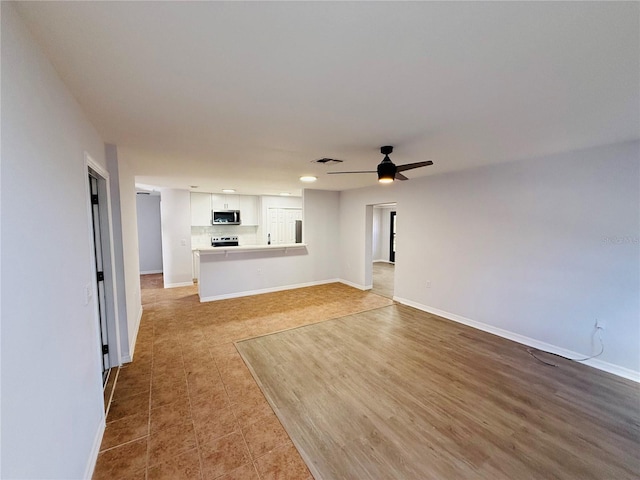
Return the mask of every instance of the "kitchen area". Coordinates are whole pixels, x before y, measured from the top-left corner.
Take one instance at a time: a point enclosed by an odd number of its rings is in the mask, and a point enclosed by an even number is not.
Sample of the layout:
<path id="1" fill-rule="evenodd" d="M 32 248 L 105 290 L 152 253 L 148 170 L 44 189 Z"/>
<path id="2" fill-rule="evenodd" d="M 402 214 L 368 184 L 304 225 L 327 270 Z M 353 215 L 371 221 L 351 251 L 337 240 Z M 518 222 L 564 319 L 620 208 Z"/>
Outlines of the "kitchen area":
<path id="1" fill-rule="evenodd" d="M 197 285 L 200 300 L 204 302 L 338 281 L 340 268 L 335 256 L 336 246 L 335 241 L 339 236 L 339 192 L 308 189 L 303 189 L 301 196 L 221 194 L 171 188 L 159 188 L 148 194 L 143 191 L 138 191 L 138 232 L 146 231 L 150 235 L 139 235 L 140 260 L 152 245 L 148 237 L 160 236 L 160 258 L 144 273 L 162 273 L 164 288 Z M 140 208 L 145 201 L 153 203 L 154 209 Z"/>
<path id="2" fill-rule="evenodd" d="M 201 301 L 224 298 L 237 294 L 237 287 L 230 288 L 228 280 L 230 275 L 235 278 L 244 273 L 252 276 L 243 284 L 261 286 L 259 280 L 266 274 L 273 277 L 274 258 L 304 254 L 307 250 L 302 238 L 302 198 L 289 196 L 263 196 L 190 192 L 192 267 L 193 281 L 198 284 Z M 250 273 L 247 265 L 249 260 L 259 265 L 252 267 Z"/>

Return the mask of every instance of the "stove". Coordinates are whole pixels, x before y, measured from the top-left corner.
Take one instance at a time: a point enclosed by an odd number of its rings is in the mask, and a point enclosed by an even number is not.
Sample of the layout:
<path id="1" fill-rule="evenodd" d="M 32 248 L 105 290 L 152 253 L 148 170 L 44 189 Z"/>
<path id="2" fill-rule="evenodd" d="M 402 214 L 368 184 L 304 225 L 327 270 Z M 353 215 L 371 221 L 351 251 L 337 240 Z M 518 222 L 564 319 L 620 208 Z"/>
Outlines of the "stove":
<path id="1" fill-rule="evenodd" d="M 224 236 L 220 237 L 211 237 L 211 245 L 214 247 L 223 247 L 238 246 L 239 244 L 237 236 Z"/>

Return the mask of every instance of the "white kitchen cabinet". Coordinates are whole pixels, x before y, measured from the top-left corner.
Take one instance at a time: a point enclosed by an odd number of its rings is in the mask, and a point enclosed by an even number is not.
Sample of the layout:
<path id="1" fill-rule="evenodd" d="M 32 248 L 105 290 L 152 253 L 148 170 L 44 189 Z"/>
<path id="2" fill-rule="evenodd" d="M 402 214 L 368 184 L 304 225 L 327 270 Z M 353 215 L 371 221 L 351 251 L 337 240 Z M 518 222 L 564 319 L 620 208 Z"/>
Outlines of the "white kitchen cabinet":
<path id="1" fill-rule="evenodd" d="M 240 201 L 238 195 L 216 194 L 211 194 L 211 210 L 240 210 Z"/>
<path id="2" fill-rule="evenodd" d="M 259 214 L 258 201 L 259 197 L 255 196 L 247 195 L 239 195 L 239 209 L 241 213 L 241 224 L 247 226 L 259 225 Z"/>
<path id="3" fill-rule="evenodd" d="M 212 221 L 211 194 L 207 193 L 196 193 L 192 192 L 190 197 L 191 203 L 191 226 L 212 226 Z"/>

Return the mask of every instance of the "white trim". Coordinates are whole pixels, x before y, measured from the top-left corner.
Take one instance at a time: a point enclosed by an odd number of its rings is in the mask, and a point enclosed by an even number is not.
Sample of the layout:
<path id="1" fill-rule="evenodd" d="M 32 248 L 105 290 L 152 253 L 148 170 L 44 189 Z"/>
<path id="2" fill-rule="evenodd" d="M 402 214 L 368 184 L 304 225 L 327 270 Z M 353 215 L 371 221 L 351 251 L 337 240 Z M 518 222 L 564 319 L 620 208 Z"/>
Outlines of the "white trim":
<path id="1" fill-rule="evenodd" d="M 572 351 L 528 337 L 458 315 L 428 306 L 399 297 L 394 296 L 393 300 L 399 303 L 404 304 L 435 315 L 505 338 L 537 349 L 569 358 L 583 358 L 584 354 Z M 591 359 L 579 363 L 581 363 L 612 374 L 640 383 L 640 372 L 606 362 L 596 359 Z"/>
<path id="2" fill-rule="evenodd" d="M 140 307 L 135 325 L 133 338 L 130 340 L 129 351 L 130 353 L 121 357 L 121 364 L 133 362 L 134 353 L 137 337 L 139 330 L 141 320 L 143 313 L 143 308 L 141 304 Z"/>
<path id="3" fill-rule="evenodd" d="M 330 279 L 328 280 L 324 280 L 304 283 L 274 287 L 263 289 L 239 292 L 227 294 L 205 297 L 200 297 L 200 302 L 207 302 L 240 297 L 262 294 L 307 287 L 340 282 L 340 279 Z"/>
<path id="4" fill-rule="evenodd" d="M 372 263 L 380 263 L 395 264 L 395 262 L 392 262 L 388 260 L 384 259 L 377 259 L 372 261 L 374 262 Z"/>
<path id="5" fill-rule="evenodd" d="M 364 291 L 367 290 L 371 290 L 373 287 L 373 285 L 362 285 L 343 279 L 338 279 L 339 282 L 344 284 Z"/>
<path id="6" fill-rule="evenodd" d="M 85 468 L 84 479 L 91 480 L 95 469 L 100 448 L 106 426 L 105 420 L 105 416 L 102 416 L 96 433 L 90 455 L 87 464 Z"/>
<path id="7" fill-rule="evenodd" d="M 163 273 L 163 270 L 152 270 L 148 271 L 142 271 L 141 270 L 140 275 L 153 274 L 158 274 Z"/>
<path id="8" fill-rule="evenodd" d="M 174 283 L 168 284 L 164 284 L 164 288 L 173 288 L 180 287 L 191 286 L 195 283 L 193 281 L 190 281 L 186 282 Z"/>
<path id="9" fill-rule="evenodd" d="M 113 303 L 112 307 L 113 313 L 113 325 L 107 325 L 112 326 L 115 332 L 115 339 L 109 342 L 109 349 L 116 348 L 115 355 L 117 359 L 121 358 L 121 344 L 119 322 L 118 301 L 116 275 L 115 254 L 115 243 L 113 233 L 113 224 L 111 203 L 110 182 L 110 176 L 108 171 L 94 160 L 88 152 L 84 151 L 85 168 L 84 169 L 86 188 L 88 217 L 91 227 L 93 224 L 93 216 L 91 204 L 91 188 L 87 178 L 90 168 L 100 175 L 104 179 L 106 186 L 106 202 L 109 246 L 110 266 L 112 280 L 111 290 Z M 95 256 L 92 249 L 91 254 L 94 261 L 92 263 L 93 279 L 96 274 L 95 267 Z M 89 229 L 90 245 L 94 246 L 94 241 L 92 227 Z M 94 281 L 93 297 L 96 301 L 98 296 Z M 98 307 L 96 302 L 95 311 L 96 319 L 99 319 Z M 110 323 L 108 317 L 106 320 Z M 109 365 L 113 367 L 117 365 Z"/>

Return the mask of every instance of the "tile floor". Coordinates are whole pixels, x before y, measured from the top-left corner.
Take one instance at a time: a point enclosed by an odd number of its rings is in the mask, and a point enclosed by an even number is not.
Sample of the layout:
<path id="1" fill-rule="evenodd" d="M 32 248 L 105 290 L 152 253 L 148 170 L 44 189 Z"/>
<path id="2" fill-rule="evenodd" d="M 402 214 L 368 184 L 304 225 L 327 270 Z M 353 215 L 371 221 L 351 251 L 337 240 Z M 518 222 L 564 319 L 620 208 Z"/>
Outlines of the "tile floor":
<path id="1" fill-rule="evenodd" d="M 162 289 L 162 275 L 143 275 L 141 281 L 144 311 L 136 343 L 134 361 L 120 369 L 107 419 L 107 423 L 93 479 L 143 480 L 172 479 L 309 480 L 311 475 L 235 348 L 234 341 L 274 332 L 392 304 L 389 299 L 339 284 L 333 284 L 200 304 L 196 287 Z"/>

